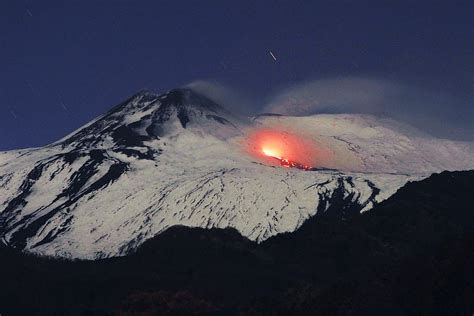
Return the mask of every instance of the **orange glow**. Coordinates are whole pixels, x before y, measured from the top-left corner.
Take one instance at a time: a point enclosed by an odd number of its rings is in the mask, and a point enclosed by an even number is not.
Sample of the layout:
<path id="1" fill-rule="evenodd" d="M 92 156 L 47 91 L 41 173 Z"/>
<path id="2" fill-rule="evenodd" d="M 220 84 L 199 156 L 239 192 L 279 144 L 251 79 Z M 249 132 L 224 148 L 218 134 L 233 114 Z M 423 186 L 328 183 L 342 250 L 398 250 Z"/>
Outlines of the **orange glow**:
<path id="1" fill-rule="evenodd" d="M 322 154 L 322 151 L 318 151 L 315 143 L 298 134 L 282 130 L 272 129 L 256 129 L 249 134 L 247 139 L 248 143 L 248 149 L 251 155 L 256 156 L 263 160 L 269 164 L 278 164 L 284 167 L 293 167 L 301 169 L 308 170 L 313 167 L 317 166 L 318 154 Z"/>
<path id="2" fill-rule="evenodd" d="M 262 146 L 262 152 L 267 156 L 273 157 L 276 158 L 281 159 L 281 155 L 277 150 L 269 148 L 264 146 L 263 148 Z"/>

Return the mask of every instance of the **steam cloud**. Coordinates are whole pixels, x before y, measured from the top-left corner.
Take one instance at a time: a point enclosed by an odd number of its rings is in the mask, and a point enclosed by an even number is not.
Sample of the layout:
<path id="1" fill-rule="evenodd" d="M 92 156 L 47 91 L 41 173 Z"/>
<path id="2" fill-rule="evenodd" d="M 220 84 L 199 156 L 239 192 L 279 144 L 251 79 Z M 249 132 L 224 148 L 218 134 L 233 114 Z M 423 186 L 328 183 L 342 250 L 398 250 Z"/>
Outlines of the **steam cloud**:
<path id="1" fill-rule="evenodd" d="M 247 115 L 252 115 L 259 111 L 255 101 L 254 101 L 233 89 L 225 85 L 215 82 L 202 80 L 198 80 L 190 83 L 185 86 L 190 88 L 199 93 L 206 96 L 217 103 L 238 114 Z"/>
<path id="2" fill-rule="evenodd" d="M 265 112 L 299 116 L 321 113 L 361 113 L 386 116 L 398 120 L 403 121 L 436 136 L 470 141 L 474 140 L 473 108 L 461 103 L 462 101 L 441 92 L 428 91 L 423 89 L 381 79 L 349 77 L 343 78 L 320 80 L 303 83 L 284 90 L 272 98 L 269 103 L 264 109 Z"/>
<path id="3" fill-rule="evenodd" d="M 261 106 L 259 102 L 243 96 L 230 88 L 221 84 L 207 81 L 195 81 L 188 86 L 232 110 L 242 114 L 275 113 L 286 115 L 300 116 L 324 113 L 359 113 L 376 115 L 388 117 L 405 122 L 434 136 L 469 141 L 474 141 L 474 106 L 467 106 L 466 102 L 442 92 L 426 90 L 421 88 L 383 79 L 355 77 L 344 77 L 311 81 L 302 83 L 285 89 L 269 97 L 265 106 Z"/>

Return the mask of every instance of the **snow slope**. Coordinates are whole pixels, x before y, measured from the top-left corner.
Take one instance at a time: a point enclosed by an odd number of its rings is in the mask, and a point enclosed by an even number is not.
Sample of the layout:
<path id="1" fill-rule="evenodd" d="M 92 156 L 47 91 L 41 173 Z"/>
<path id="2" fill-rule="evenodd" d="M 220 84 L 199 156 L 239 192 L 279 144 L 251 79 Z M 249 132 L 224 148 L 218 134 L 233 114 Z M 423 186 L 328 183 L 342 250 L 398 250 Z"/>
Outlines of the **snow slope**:
<path id="1" fill-rule="evenodd" d="M 205 227 L 233 227 L 252 240 L 261 241 L 280 233 L 294 231 L 311 216 L 334 216 L 346 218 L 370 209 L 373 205 L 387 198 L 408 181 L 421 179 L 436 171 L 474 169 L 474 144 L 431 138 L 397 122 L 364 115 L 317 115 L 306 117 L 293 117 L 262 115 L 252 119 L 237 117 L 206 97 L 187 89 L 177 89 L 161 95 L 141 92 L 67 137 L 45 147 L 0 153 L 0 232 L 3 243 L 38 254 L 79 258 L 99 258 L 127 254 L 144 241 L 174 225 Z M 276 129 L 299 134 L 315 143 L 326 155 L 318 156 L 317 166 L 322 170 L 310 171 L 281 167 L 272 160 L 249 153 L 250 141 L 248 135 L 258 129 Z"/>

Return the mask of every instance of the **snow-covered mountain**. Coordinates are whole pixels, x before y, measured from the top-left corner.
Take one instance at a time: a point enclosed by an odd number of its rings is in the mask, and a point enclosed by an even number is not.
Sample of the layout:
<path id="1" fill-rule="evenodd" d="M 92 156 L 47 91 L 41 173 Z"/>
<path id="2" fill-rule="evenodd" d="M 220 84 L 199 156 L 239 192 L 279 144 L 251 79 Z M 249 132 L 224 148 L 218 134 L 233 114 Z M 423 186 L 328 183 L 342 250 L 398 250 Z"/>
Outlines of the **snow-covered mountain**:
<path id="1" fill-rule="evenodd" d="M 243 235 L 255 241 L 262 241 L 280 233 L 294 231 L 311 216 L 337 216 L 343 219 L 368 210 L 391 195 L 408 181 L 420 179 L 440 170 L 474 169 L 474 144 L 435 139 L 397 122 L 366 115 L 317 115 L 305 117 L 291 117 L 272 115 L 261 115 L 252 119 L 236 116 L 206 97 L 186 88 L 173 90 L 161 95 L 145 92 L 139 93 L 77 131 L 48 146 L 0 153 L 0 233 L 3 243 L 38 254 L 80 258 L 99 258 L 126 254 L 148 239 L 174 225 L 198 227 L 234 227 Z M 282 167 L 279 159 L 261 154 L 260 135 L 281 138 L 283 143 L 303 139 L 292 151 L 293 159 L 301 159 L 298 163 L 311 164 L 308 170 Z"/>

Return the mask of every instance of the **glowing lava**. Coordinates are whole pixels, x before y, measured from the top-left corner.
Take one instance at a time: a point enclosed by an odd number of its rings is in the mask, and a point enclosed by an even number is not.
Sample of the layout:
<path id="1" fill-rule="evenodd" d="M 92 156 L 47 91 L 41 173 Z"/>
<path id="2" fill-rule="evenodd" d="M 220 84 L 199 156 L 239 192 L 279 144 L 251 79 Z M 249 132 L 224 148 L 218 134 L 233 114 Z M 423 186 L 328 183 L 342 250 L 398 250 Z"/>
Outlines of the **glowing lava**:
<path id="1" fill-rule="evenodd" d="M 271 149 L 267 147 L 263 147 L 262 150 L 262 151 L 266 156 L 273 157 L 278 159 L 282 159 L 280 153 L 273 149 Z"/>
<path id="2" fill-rule="evenodd" d="M 262 146 L 262 151 L 264 155 L 274 158 L 279 160 L 281 165 L 285 167 L 294 167 L 307 170 L 310 168 L 308 166 L 299 164 L 288 159 L 282 157 L 282 156 L 278 150 L 272 149 L 269 148 L 264 146 L 263 148 Z"/>
<path id="3" fill-rule="evenodd" d="M 316 152 L 314 144 L 303 137 L 295 134 L 284 131 L 265 129 L 260 129 L 254 131 L 249 137 L 251 154 L 258 156 L 268 161 L 277 160 L 281 166 L 289 168 L 290 167 L 305 170 L 312 170 L 315 162 Z M 268 160 L 268 158 L 272 158 L 272 160 Z"/>

